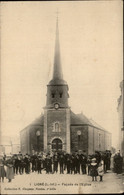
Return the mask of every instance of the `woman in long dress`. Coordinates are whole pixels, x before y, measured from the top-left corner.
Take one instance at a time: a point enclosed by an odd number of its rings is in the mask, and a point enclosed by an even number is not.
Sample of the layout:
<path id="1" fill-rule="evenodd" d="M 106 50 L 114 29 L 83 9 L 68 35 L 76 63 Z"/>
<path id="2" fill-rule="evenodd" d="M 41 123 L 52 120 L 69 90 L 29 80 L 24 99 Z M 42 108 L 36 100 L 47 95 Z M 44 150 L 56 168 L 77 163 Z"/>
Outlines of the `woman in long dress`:
<path id="1" fill-rule="evenodd" d="M 6 163 L 7 169 L 6 174 L 6 178 L 8 179 L 8 183 L 9 182 L 13 181 L 11 180 L 14 179 L 14 170 L 13 166 L 14 166 L 12 157 L 9 155 L 7 157 Z"/>

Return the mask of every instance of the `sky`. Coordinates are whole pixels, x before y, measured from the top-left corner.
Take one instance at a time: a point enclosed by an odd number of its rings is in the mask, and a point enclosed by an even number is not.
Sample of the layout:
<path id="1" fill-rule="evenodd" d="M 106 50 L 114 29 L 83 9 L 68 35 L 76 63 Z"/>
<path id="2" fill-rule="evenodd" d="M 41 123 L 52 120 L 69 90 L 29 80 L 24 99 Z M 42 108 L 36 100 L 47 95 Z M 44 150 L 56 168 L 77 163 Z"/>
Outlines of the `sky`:
<path id="1" fill-rule="evenodd" d="M 54 2 L 36 1 L 18 2 L 1 2 L 1 130 L 3 135 L 12 136 L 18 135 L 20 131 L 29 124 L 41 114 L 46 103 L 46 86 L 52 77 L 54 55 L 57 9 L 59 13 L 59 31 L 61 58 L 64 80 L 66 80 L 69 86 L 69 104 L 73 112 L 78 113 L 82 112 L 89 118 L 91 118 L 104 128 L 112 133 L 112 145 L 116 146 L 118 139 L 118 132 L 119 128 L 117 108 L 117 100 L 121 93 L 119 85 L 122 80 L 123 47 L 122 8 L 122 1 L 66 1 Z"/>

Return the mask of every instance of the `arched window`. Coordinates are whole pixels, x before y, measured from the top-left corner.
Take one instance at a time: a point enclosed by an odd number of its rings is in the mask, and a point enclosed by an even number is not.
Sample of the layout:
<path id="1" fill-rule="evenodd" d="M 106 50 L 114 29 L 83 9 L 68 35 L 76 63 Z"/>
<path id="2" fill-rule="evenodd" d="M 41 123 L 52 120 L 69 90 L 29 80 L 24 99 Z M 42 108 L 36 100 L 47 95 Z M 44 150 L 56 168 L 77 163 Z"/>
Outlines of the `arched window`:
<path id="1" fill-rule="evenodd" d="M 59 123 L 55 123 L 55 131 L 58 132 L 59 130 Z"/>
<path id="2" fill-rule="evenodd" d="M 59 122 L 55 122 L 53 126 L 53 131 L 56 132 L 60 132 L 61 130 L 60 131 L 60 126 Z"/>

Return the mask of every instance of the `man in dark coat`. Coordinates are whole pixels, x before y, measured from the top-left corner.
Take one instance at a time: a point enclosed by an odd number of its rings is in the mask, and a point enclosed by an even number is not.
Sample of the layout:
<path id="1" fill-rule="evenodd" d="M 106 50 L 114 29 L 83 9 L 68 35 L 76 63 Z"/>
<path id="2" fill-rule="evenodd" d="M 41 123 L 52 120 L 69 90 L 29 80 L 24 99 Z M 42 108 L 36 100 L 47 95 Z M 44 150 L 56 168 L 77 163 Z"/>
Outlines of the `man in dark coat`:
<path id="1" fill-rule="evenodd" d="M 62 154 L 60 154 L 59 158 L 60 170 L 60 174 L 64 174 L 64 161 L 65 163 L 64 155 Z"/>
<path id="2" fill-rule="evenodd" d="M 64 157 L 64 170 L 66 170 L 67 166 L 67 159 L 68 155 L 65 151 L 63 155 Z"/>
<path id="3" fill-rule="evenodd" d="M 46 157 L 45 161 L 46 171 L 47 174 L 52 173 L 52 160 L 50 156 L 50 155 L 49 153 Z"/>
<path id="4" fill-rule="evenodd" d="M 42 157 L 39 155 L 37 159 L 37 167 L 38 175 L 40 173 L 41 175 L 42 171 L 41 173 L 42 167 L 42 162 L 43 164 L 42 159 Z"/>
<path id="5" fill-rule="evenodd" d="M 71 166 L 71 157 L 68 153 L 66 161 L 67 169 L 67 174 L 70 174 Z"/>
<path id="6" fill-rule="evenodd" d="M 57 172 L 56 173 L 59 171 L 58 170 L 58 156 L 57 151 L 53 156 L 53 173 Z"/>
<path id="7" fill-rule="evenodd" d="M 15 155 L 14 158 L 14 171 L 17 175 L 19 171 L 20 174 L 20 160 L 18 155 Z"/>
<path id="8" fill-rule="evenodd" d="M 23 175 L 25 168 L 25 164 L 26 166 L 24 159 L 25 159 L 25 155 L 23 155 L 21 161 L 21 172 Z"/>
<path id="9" fill-rule="evenodd" d="M 19 166 L 19 160 L 17 155 L 15 155 L 14 158 L 14 173 L 17 174 L 18 174 Z"/>
<path id="10" fill-rule="evenodd" d="M 86 174 L 86 170 L 87 158 L 83 153 L 81 156 L 81 161 L 80 159 L 81 164 L 81 168 L 82 174 Z"/>
<path id="11" fill-rule="evenodd" d="M 24 159 L 25 165 L 25 173 L 28 174 L 29 174 L 30 170 L 30 160 L 28 155 L 27 153 Z"/>
<path id="12" fill-rule="evenodd" d="M 75 158 L 73 153 L 70 158 L 70 171 L 71 175 L 73 173 L 75 173 Z"/>
<path id="13" fill-rule="evenodd" d="M 36 154 L 33 154 L 31 157 L 32 170 L 32 172 L 36 171 L 36 161 L 37 157 Z"/>
<path id="14" fill-rule="evenodd" d="M 80 159 L 78 154 L 75 154 L 75 173 L 79 173 L 80 175 Z"/>
<path id="15" fill-rule="evenodd" d="M 106 151 L 107 161 L 107 170 L 110 170 L 111 160 L 111 153 L 108 149 L 108 151 Z"/>

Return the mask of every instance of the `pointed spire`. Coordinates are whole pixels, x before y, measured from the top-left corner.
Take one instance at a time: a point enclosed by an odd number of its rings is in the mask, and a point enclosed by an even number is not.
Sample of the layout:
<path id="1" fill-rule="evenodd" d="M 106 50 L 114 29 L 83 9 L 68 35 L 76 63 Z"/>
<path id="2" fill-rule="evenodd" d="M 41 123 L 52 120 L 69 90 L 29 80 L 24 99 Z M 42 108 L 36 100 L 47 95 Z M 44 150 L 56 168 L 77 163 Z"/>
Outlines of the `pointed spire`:
<path id="1" fill-rule="evenodd" d="M 57 15 L 56 28 L 56 32 L 55 47 L 54 62 L 53 76 L 53 80 L 58 79 L 63 79 L 62 69 L 61 64 L 60 50 L 59 39 L 59 35 L 58 20 L 58 13 L 57 11 Z"/>

